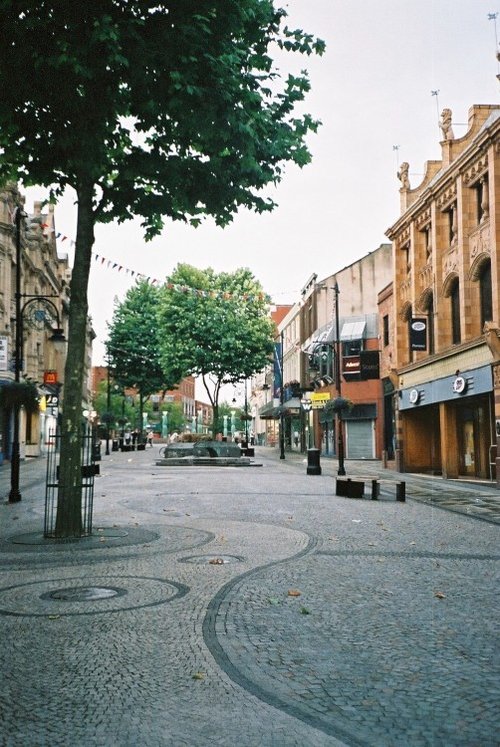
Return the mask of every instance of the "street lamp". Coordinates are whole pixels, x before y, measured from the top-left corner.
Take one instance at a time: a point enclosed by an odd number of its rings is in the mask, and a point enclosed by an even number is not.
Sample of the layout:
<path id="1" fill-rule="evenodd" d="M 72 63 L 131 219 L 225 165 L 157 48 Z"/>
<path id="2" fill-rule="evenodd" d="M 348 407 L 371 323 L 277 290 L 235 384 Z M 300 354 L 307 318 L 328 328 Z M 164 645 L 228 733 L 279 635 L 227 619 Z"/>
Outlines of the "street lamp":
<path id="1" fill-rule="evenodd" d="M 16 232 L 16 240 L 15 244 L 16 252 L 15 299 L 15 332 L 14 373 L 15 383 L 19 384 L 21 371 L 23 363 L 23 315 L 28 308 L 38 303 L 38 308 L 33 308 L 32 320 L 34 324 L 43 324 L 55 317 L 57 324 L 49 340 L 56 344 L 66 342 L 61 325 L 58 309 L 50 299 L 56 295 L 49 296 L 21 294 L 21 223 L 26 214 L 17 206 L 14 221 Z M 19 429 L 20 411 L 21 404 L 16 397 L 13 409 L 14 415 L 11 466 L 11 487 L 8 499 L 9 503 L 19 502 L 21 498 L 19 487 L 20 455 Z M 22 298 L 29 299 L 22 305 Z"/>
<path id="2" fill-rule="evenodd" d="M 335 323 L 336 327 L 335 352 L 335 385 L 338 397 L 341 398 L 341 383 L 340 352 L 339 309 L 339 288 L 336 280 L 333 289 L 335 297 Z M 343 429 L 343 424 L 341 411 L 340 408 L 337 412 L 337 447 L 338 467 L 337 474 L 342 477 L 346 474 L 344 466 L 344 452 Z"/>
<path id="3" fill-rule="evenodd" d="M 32 318 L 35 323 L 45 323 L 55 315 L 57 325 L 48 339 L 56 346 L 67 342 L 60 324 L 59 313 L 55 305 L 46 296 L 31 296 L 27 294 L 16 293 L 16 338 L 14 362 L 15 380 L 16 384 L 20 384 L 20 376 L 23 363 L 23 322 L 25 311 L 36 304 L 38 305 L 33 310 Z M 20 457 L 20 413 L 21 403 L 17 397 L 14 403 L 13 411 L 14 415 L 11 463 L 11 487 L 8 499 L 10 503 L 20 502 L 21 498 L 19 487 Z M 21 307 L 21 298 L 29 298 Z"/>
<path id="4" fill-rule="evenodd" d="M 285 445 L 284 422 L 284 382 L 283 361 L 284 353 L 283 349 L 284 345 L 284 332 L 281 330 L 280 337 L 280 435 L 280 459 L 285 459 Z"/>
<path id="5" fill-rule="evenodd" d="M 312 408 L 312 401 L 307 398 L 301 398 L 301 405 L 306 417 L 305 419 L 307 431 L 307 449 L 309 450 L 311 446 L 310 420 L 310 416 L 309 414 Z"/>

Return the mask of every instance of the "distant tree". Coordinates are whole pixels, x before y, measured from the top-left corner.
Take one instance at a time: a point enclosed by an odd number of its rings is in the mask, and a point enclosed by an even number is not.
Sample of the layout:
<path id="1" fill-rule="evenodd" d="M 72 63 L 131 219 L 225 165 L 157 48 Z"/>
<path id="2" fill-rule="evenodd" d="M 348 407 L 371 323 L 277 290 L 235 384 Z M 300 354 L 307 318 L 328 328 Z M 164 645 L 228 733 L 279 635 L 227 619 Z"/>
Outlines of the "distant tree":
<path id="1" fill-rule="evenodd" d="M 157 318 L 159 295 L 158 289 L 145 280 L 139 280 L 126 294 L 124 301 L 120 302 L 116 300 L 112 320 L 109 324 L 109 335 L 107 343 L 107 356 L 113 381 L 124 388 L 137 390 L 139 397 L 139 423 L 142 430 L 144 403 L 150 395 L 175 387 L 180 382 L 161 366 L 160 359 L 159 333 Z"/>
<path id="2" fill-rule="evenodd" d="M 99 420 L 104 423 L 109 419 L 105 416 L 110 415 L 109 422 L 110 427 L 118 427 L 121 431 L 126 423 L 130 423 L 135 422 L 136 417 L 135 409 L 131 403 L 130 397 L 126 395 L 122 387 L 121 387 L 112 380 L 110 386 L 109 409 L 108 408 L 108 391 L 107 382 L 106 380 L 99 383 L 98 388 L 93 400 L 93 409 L 97 412 Z"/>
<path id="3" fill-rule="evenodd" d="M 0 180 L 11 179 L 50 187 L 55 198 L 69 186 L 76 192 L 77 216 L 75 256 L 72 274 L 67 361 L 65 371 L 56 531 L 58 537 L 81 536 L 81 396 L 85 372 L 85 346 L 88 318 L 87 292 L 95 223 L 142 216 L 147 239 L 162 230 L 163 216 L 197 225 L 204 216 L 212 216 L 219 226 L 229 223 L 240 206 L 261 212 L 275 205 L 261 190 L 282 180 L 284 163 L 291 160 L 301 167 L 311 159 L 304 139 L 318 124 L 307 114 L 297 116 L 293 111 L 310 87 L 305 72 L 282 80 L 270 53 L 279 48 L 303 54 L 322 53 L 324 44 L 306 33 L 285 27 L 286 12 L 275 7 L 273 0 L 139 0 L 135 2 L 104 0 L 77 4 L 58 0 L 0 0 L 3 35 L 0 47 Z"/>
<path id="4" fill-rule="evenodd" d="M 223 383 L 234 383 L 250 377 L 266 365 L 272 352 L 274 327 L 269 315 L 268 301 L 260 284 L 247 268 L 239 269 L 232 273 L 215 273 L 212 269 L 200 270 L 186 264 L 179 264 L 161 290 L 158 316 L 160 331 L 160 347 L 161 359 L 164 369 L 174 372 L 179 379 L 187 375 L 200 376 L 213 409 L 213 431 L 219 426 L 219 396 Z"/>

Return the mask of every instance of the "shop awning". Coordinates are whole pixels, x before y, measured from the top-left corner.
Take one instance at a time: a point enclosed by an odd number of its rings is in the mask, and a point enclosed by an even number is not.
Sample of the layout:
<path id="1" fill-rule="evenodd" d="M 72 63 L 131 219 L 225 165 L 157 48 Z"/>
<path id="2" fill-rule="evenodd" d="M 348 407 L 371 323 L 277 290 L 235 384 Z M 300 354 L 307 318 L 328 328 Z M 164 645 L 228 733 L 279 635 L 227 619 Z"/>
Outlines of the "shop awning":
<path id="1" fill-rule="evenodd" d="M 343 324 L 342 329 L 340 335 L 340 340 L 343 341 L 356 340 L 363 339 L 366 325 L 366 321 L 357 321 L 355 322 L 347 322 Z"/>
<path id="2" fill-rule="evenodd" d="M 273 402 L 269 402 L 260 408 L 258 415 L 259 419 L 276 419 L 279 415 L 279 407 L 274 406 Z"/>
<path id="3" fill-rule="evenodd" d="M 263 406 L 259 411 L 259 419 L 279 419 L 281 412 L 281 405 L 275 406 L 272 402 Z M 295 414 L 300 413 L 301 403 L 299 398 L 292 398 L 283 403 L 283 411 L 285 415 Z"/>

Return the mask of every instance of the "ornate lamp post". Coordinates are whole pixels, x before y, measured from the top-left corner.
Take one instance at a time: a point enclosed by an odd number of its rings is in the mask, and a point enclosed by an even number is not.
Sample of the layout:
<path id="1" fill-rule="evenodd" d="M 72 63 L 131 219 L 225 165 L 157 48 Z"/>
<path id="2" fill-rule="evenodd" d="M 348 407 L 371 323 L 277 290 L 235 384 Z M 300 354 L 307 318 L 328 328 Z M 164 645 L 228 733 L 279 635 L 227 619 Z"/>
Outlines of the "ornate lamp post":
<path id="1" fill-rule="evenodd" d="M 57 325 L 48 340 L 57 345 L 67 342 L 61 327 L 59 313 L 55 305 L 48 297 L 16 293 L 16 340 L 14 361 L 15 379 L 16 384 L 20 384 L 20 375 L 23 363 L 23 321 L 25 312 L 29 310 L 32 314 L 32 320 L 34 324 L 45 324 L 51 321 L 55 317 Z M 11 487 L 8 499 L 10 503 L 18 502 L 22 499 L 19 487 L 20 459 L 20 413 L 21 405 L 18 398 L 16 398 L 13 410 L 14 415 L 11 463 Z M 21 306 L 21 298 L 29 299 Z"/>
<path id="2" fill-rule="evenodd" d="M 335 325 L 336 329 L 335 350 L 335 385 L 337 392 L 337 396 L 341 398 L 341 379 L 340 356 L 341 346 L 340 348 L 339 311 L 339 288 L 336 280 L 333 289 L 335 296 Z M 346 474 L 344 466 L 344 448 L 342 415 L 340 409 L 337 412 L 337 446 L 338 468 L 337 474 L 342 477 Z"/>
<path id="3" fill-rule="evenodd" d="M 311 447 L 311 440 L 310 417 L 310 412 L 312 408 L 312 401 L 306 397 L 301 400 L 301 405 L 303 410 L 305 414 L 305 420 L 307 432 L 306 444 L 308 451 Z"/>

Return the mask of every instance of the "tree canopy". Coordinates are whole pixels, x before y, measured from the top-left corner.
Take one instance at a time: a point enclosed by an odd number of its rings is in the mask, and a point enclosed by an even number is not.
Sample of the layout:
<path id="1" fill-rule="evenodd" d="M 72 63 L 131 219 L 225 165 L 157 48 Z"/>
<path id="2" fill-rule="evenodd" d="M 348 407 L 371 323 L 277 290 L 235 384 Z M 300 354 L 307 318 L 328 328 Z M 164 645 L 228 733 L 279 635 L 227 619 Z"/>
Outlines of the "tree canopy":
<path id="1" fill-rule="evenodd" d="M 319 125 L 308 113 L 297 117 L 295 109 L 310 87 L 306 72 L 281 78 L 272 55 L 278 48 L 301 54 L 322 53 L 324 44 L 307 33 L 286 27 L 286 12 L 274 6 L 273 0 L 137 0 L 92 0 L 78 4 L 56 0 L 0 0 L 0 15 L 5 33 L 0 48 L 0 177 L 49 187 L 56 196 L 69 186 L 75 190 L 77 206 L 75 257 L 70 288 L 71 300 L 63 397 L 61 454 L 56 529 L 57 536 L 81 536 L 80 433 L 88 317 L 87 292 L 95 222 L 124 221 L 135 215 L 142 216 L 146 238 L 160 232 L 165 217 L 198 224 L 204 216 L 212 216 L 219 226 L 229 223 L 240 206 L 263 212 L 275 206 L 263 189 L 281 181 L 285 162 L 291 161 L 301 166 L 310 160 L 305 137 Z"/>
<path id="2" fill-rule="evenodd" d="M 108 364 L 112 372 L 113 380 L 124 388 L 136 388 L 144 397 L 174 387 L 180 382 L 161 366 L 159 347 L 160 337 L 157 318 L 157 313 L 160 294 L 158 288 L 144 280 L 140 280 L 128 290 L 124 300 L 120 302 L 116 298 L 112 321 L 108 324 L 109 336 L 106 344 L 107 348 Z"/>
<path id="3" fill-rule="evenodd" d="M 267 365 L 273 348 L 273 334 L 274 326 L 269 315 L 269 300 L 260 285 L 248 268 L 241 268 L 232 273 L 225 272 L 217 273 L 210 268 L 201 270 L 186 264 L 179 264 L 160 291 L 158 318 L 160 330 L 160 360 L 165 370 L 175 371 L 179 378 L 189 374 L 202 377 L 205 388 L 214 409 L 214 422 L 217 422 L 217 412 L 220 389 L 223 383 L 234 383 L 247 378 Z"/>

